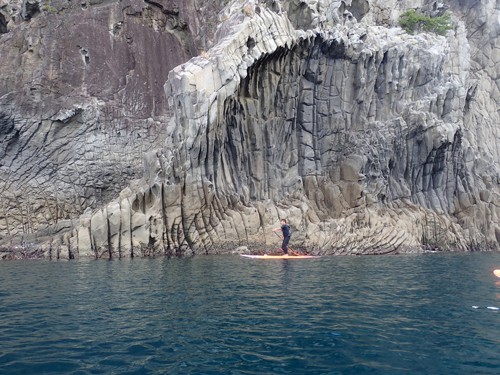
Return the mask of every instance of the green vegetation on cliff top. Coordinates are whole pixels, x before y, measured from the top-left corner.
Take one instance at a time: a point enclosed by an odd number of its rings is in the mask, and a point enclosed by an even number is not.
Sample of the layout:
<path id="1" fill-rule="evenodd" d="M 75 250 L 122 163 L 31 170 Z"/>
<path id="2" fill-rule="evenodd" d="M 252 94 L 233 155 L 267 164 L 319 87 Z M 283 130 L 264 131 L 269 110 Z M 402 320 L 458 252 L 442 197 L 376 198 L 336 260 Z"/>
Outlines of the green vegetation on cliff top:
<path id="1" fill-rule="evenodd" d="M 453 28 L 451 21 L 451 15 L 447 12 L 440 16 L 434 17 L 430 17 L 420 13 L 413 9 L 407 11 L 400 16 L 399 22 L 401 27 L 409 33 L 420 32 L 432 32 L 436 33 L 440 35 L 445 35 L 447 31 Z"/>

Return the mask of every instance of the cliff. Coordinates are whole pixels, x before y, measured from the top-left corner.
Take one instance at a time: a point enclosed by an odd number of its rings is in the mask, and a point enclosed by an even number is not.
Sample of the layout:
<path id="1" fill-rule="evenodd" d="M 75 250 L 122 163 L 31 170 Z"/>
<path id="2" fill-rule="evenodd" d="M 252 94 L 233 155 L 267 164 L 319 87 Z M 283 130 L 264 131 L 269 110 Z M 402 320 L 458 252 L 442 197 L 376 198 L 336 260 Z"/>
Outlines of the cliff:
<path id="1" fill-rule="evenodd" d="M 121 257 L 158 254 L 213 253 L 271 248 L 279 242 L 270 231 L 282 216 L 288 218 L 294 229 L 293 244 L 321 254 L 374 254 L 412 252 L 433 249 L 468 251 L 498 248 L 498 126 L 500 5 L 495 1 L 387 1 L 347 0 L 231 1 L 219 14 L 197 8 L 195 0 L 186 2 L 87 1 L 76 7 L 24 0 L 14 11 L 12 1 L 1 7 L 0 52 L 12 64 L 0 74 L 1 187 L 0 230 L 4 247 L 31 244 L 48 257 Z M 423 32 L 411 34 L 399 28 L 398 17 L 411 8 L 433 17 L 450 12 L 453 28 L 443 36 Z M 217 29 L 207 26 L 202 20 L 218 20 Z"/>

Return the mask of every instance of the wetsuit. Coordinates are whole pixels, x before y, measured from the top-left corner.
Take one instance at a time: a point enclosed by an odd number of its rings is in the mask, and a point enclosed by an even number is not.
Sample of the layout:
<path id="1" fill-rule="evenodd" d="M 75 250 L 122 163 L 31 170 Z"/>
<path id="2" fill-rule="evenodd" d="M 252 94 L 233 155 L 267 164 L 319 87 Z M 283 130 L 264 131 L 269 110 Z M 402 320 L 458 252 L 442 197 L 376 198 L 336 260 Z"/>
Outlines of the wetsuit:
<path id="1" fill-rule="evenodd" d="M 290 226 L 287 224 L 282 224 L 281 229 L 283 236 L 282 249 L 285 255 L 286 254 L 288 253 L 288 243 L 290 239 L 291 236 L 290 231 Z"/>

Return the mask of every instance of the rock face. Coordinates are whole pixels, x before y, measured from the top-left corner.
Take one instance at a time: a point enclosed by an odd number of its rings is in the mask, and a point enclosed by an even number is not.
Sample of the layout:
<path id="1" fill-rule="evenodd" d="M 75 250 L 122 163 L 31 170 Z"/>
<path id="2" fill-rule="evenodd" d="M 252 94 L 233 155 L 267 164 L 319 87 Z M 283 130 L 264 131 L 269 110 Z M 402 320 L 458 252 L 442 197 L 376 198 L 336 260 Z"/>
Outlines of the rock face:
<path id="1" fill-rule="evenodd" d="M 115 63 L 109 55 L 92 52 L 84 42 L 79 43 L 79 70 L 71 62 L 71 81 L 54 77 L 52 91 L 43 82 L 44 93 L 29 91 L 28 79 L 7 81 L 5 93 L 0 94 L 2 144 L 1 171 L 8 195 L 3 194 L 3 218 L 0 212 L 0 230 L 9 235 L 4 242 L 28 233 L 49 253 L 62 257 L 119 257 L 160 254 L 228 252 L 236 248 L 261 249 L 279 245 L 270 230 L 285 216 L 293 226 L 292 244 L 323 254 L 376 254 L 420 251 L 424 249 L 469 250 L 497 248 L 500 234 L 498 182 L 500 157 L 496 144 L 500 120 L 498 105 L 500 8 L 495 0 L 447 2 L 446 6 L 436 1 L 299 0 L 231 1 L 222 12 L 213 47 L 179 66 L 172 58 L 187 61 L 186 50 L 144 57 L 145 51 L 152 53 L 151 43 L 174 45 L 168 38 L 184 36 L 178 44 L 193 52 L 203 44 L 196 32 L 164 32 L 134 48 L 128 45 L 127 34 L 122 25 L 114 34 L 115 7 L 123 15 L 137 8 L 159 9 L 156 17 L 141 15 L 142 22 L 169 16 L 169 2 L 136 5 L 99 4 L 106 12 L 94 7 L 95 28 L 105 27 L 112 43 L 103 50 L 120 50 L 117 34 L 125 44 Z M 413 7 L 433 17 L 450 11 L 455 28 L 444 37 L 425 33 L 410 35 L 397 26 L 400 14 Z M 95 177 L 102 185 L 103 195 L 77 190 L 86 183 L 54 183 L 61 175 L 78 176 L 83 182 Z M 150 96 L 138 94 L 141 81 L 149 85 L 168 70 L 164 97 L 152 88 Z M 136 126 L 147 133 L 138 142 L 141 148 L 119 153 L 131 136 L 120 133 Z M 17 120 L 18 108 L 39 115 L 42 97 L 48 108 L 40 120 Z M 59 203 L 71 188 L 83 204 Z M 91 80 L 84 72 L 95 59 L 102 68 Z M 100 171 L 109 164 L 109 181 L 95 171 L 81 173 L 93 166 Z M 50 211 L 46 232 L 40 232 L 44 216 L 34 213 Z M 116 183 L 128 164 L 133 171 L 120 183 Z M 66 102 L 74 93 L 91 100 Z M 49 64 L 45 47 L 37 61 Z M 110 133 L 119 131 L 115 144 L 109 145 Z M 61 208 L 71 222 L 60 224 Z M 93 147 L 91 160 L 85 160 L 86 147 Z M 27 90 L 23 99 L 11 93 Z M 104 117 L 100 106 L 113 109 Z M 115 160 L 103 152 L 111 147 Z M 46 19 L 34 14 L 29 22 Z M 77 82 L 67 92 L 65 82 Z M 14 41 L 9 56 L 15 57 Z M 44 74 L 55 70 L 48 64 Z"/>
<path id="2" fill-rule="evenodd" d="M 0 81 L 0 238 L 5 247 L 28 242 L 39 242 L 39 237 L 48 234 L 52 239 L 54 231 L 61 234 L 72 226 L 71 220 L 77 219 L 85 210 L 93 210 L 109 202 L 132 180 L 143 176 L 143 155 L 145 151 L 163 146 L 169 115 L 163 86 L 171 69 L 207 48 L 214 34 L 205 28 L 217 17 L 217 12 L 206 8 L 195 11 L 195 1 L 121 1 L 97 0 L 74 2 L 62 1 L 10 1 L 0 0 L 0 54 L 2 62 Z M 52 242 L 60 244 L 61 238 L 57 235 Z M 211 17 L 203 16 L 202 11 L 213 13 Z"/>

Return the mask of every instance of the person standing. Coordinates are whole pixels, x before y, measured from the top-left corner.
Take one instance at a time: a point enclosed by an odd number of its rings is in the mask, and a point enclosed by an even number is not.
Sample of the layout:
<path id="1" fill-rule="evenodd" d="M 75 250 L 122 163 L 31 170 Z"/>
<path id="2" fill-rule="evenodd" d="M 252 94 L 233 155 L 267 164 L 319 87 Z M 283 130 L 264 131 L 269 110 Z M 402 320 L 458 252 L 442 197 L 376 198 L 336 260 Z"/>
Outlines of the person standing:
<path id="1" fill-rule="evenodd" d="M 284 255 L 288 255 L 288 244 L 291 236 L 290 227 L 287 223 L 286 219 L 281 219 L 281 227 L 273 229 L 273 232 L 281 231 L 283 236 L 283 239 L 281 248 L 284 254 Z"/>

